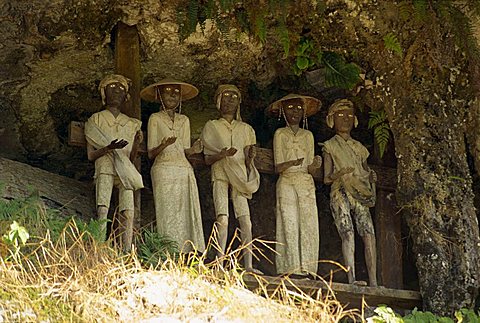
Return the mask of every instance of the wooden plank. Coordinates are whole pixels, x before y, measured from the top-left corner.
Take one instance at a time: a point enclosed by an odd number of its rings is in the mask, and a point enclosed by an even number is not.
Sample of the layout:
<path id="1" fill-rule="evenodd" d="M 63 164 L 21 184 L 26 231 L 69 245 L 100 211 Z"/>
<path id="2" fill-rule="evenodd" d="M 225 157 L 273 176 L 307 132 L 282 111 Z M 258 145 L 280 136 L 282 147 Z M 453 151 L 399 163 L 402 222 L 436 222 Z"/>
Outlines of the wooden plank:
<path id="1" fill-rule="evenodd" d="M 374 165 L 370 165 L 371 168 L 376 171 L 378 179 L 377 184 L 377 188 L 389 191 L 390 192 L 394 192 L 396 187 L 396 169 L 392 168 Z M 273 153 L 271 149 L 257 147 L 257 154 L 255 160 L 255 164 L 260 173 L 275 174 L 274 168 Z M 68 144 L 75 146 L 85 146 L 86 144 L 85 137 L 83 131 L 84 124 L 82 122 L 72 121 L 69 127 L 69 133 Z M 196 154 L 189 157 L 190 161 L 195 168 L 206 167 L 203 155 L 201 154 Z M 314 180 L 321 182 L 323 181 L 323 169 L 319 172 L 319 176 L 314 176 Z M 147 153 L 146 142 L 146 138 L 140 148 L 141 153 Z M 147 136 L 144 132 L 144 139 Z"/>
<path id="2" fill-rule="evenodd" d="M 117 25 L 115 44 L 115 70 L 117 74 L 120 74 L 128 78 L 132 81 L 129 91 L 130 99 L 123 104 L 121 111 L 128 116 L 136 119 L 141 120 L 141 102 L 140 95 L 141 77 L 140 54 L 140 42 L 138 32 L 136 26 L 130 26 L 120 21 Z M 137 232 L 139 232 L 141 220 L 141 191 L 137 190 L 134 194 L 134 203 L 135 207 L 134 214 L 134 224 Z M 136 168 L 141 172 L 141 159 L 139 155 L 133 162 Z M 146 137 L 144 133 L 144 139 L 141 150 L 146 153 Z"/>
<path id="3" fill-rule="evenodd" d="M 377 191 L 377 200 L 375 208 L 375 221 L 377 244 L 378 270 L 380 281 L 385 287 L 400 289 L 403 288 L 403 248 L 401 238 L 401 218 L 397 211 L 395 193 L 381 189 Z"/>
<path id="4" fill-rule="evenodd" d="M 140 45 L 138 32 L 136 26 L 130 26 L 120 21 L 117 25 L 117 32 L 115 42 L 115 70 L 117 74 L 120 74 L 128 78 L 132 81 L 129 92 L 131 98 L 122 107 L 121 112 L 133 118 L 141 120 L 141 106 L 140 95 L 141 77 L 140 54 Z"/>
<path id="5" fill-rule="evenodd" d="M 370 306 L 374 306 L 380 304 L 385 304 L 395 309 L 411 309 L 422 306 L 422 301 L 420 293 L 416 291 L 391 289 L 382 287 L 370 287 L 331 282 L 327 282 L 322 280 L 311 280 L 287 279 L 279 277 L 244 275 L 244 282 L 250 290 L 257 291 L 266 291 L 271 294 L 282 285 L 286 286 L 289 290 L 300 290 L 309 295 L 315 296 L 320 290 L 323 295 L 327 295 L 329 291 L 333 293 L 338 301 L 350 308 L 361 308 L 363 300 Z"/>

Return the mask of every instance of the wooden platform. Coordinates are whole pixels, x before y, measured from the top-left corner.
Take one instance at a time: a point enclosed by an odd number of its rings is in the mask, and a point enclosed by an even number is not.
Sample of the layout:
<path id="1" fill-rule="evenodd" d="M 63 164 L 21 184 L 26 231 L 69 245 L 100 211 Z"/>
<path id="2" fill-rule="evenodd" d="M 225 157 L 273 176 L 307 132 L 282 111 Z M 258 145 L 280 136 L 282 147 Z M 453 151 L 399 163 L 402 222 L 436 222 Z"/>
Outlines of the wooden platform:
<path id="1" fill-rule="evenodd" d="M 273 293 L 282 283 L 290 290 L 300 290 L 310 295 L 315 296 L 320 289 L 326 296 L 329 291 L 333 291 L 337 300 L 348 308 L 362 308 L 362 299 L 369 306 L 376 306 L 380 304 L 385 304 L 396 310 L 419 308 L 423 307 L 420 293 L 417 291 L 392 289 L 380 287 L 366 287 L 334 282 L 328 285 L 323 281 L 319 280 L 297 279 L 286 279 L 277 277 L 265 276 L 260 276 L 256 277 L 248 275 L 243 278 L 250 290 L 255 291 L 259 289 L 260 284 L 264 286 L 263 290 Z"/>

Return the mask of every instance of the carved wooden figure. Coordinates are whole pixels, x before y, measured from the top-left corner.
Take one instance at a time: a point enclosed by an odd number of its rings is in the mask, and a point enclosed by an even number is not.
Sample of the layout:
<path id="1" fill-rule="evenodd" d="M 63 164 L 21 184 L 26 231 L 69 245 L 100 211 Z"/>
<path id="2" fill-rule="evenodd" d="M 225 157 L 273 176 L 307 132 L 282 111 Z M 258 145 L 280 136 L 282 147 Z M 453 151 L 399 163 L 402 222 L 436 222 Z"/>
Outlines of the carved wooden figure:
<path id="1" fill-rule="evenodd" d="M 199 139 L 191 147 L 190 126 L 189 118 L 181 113 L 181 105 L 183 101 L 193 98 L 198 94 L 197 88 L 190 84 L 169 79 L 164 79 L 141 90 L 141 96 L 144 100 L 160 102 L 161 106 L 161 111 L 151 114 L 148 123 L 148 157 L 155 160 L 151 170 L 158 233 L 168 236 L 176 241 L 181 251 L 185 253 L 195 251 L 203 252 L 205 248 L 203 229 L 197 184 L 193 169 L 187 157 L 191 155 L 202 151 L 202 146 Z"/>
<path id="2" fill-rule="evenodd" d="M 370 286 L 377 286 L 376 269 L 376 242 L 374 228 L 369 208 L 374 206 L 376 197 L 374 184 L 377 180 L 375 172 L 369 168 L 367 164 L 368 150 L 359 142 L 353 139 L 350 135 L 352 128 L 358 124 L 354 111 L 353 103 L 346 99 L 335 101 L 329 109 L 327 117 L 327 125 L 335 129 L 336 135 L 324 143 L 323 147 L 324 159 L 324 184 L 332 185 L 330 196 L 330 205 L 336 226 L 342 240 L 342 251 L 345 263 L 349 270 L 347 274 L 349 283 L 362 285 L 366 282 L 356 281 L 355 274 L 354 249 L 355 251 L 353 220 L 355 221 L 357 230 L 363 240 L 365 248 L 365 256 Z"/>
<path id="3" fill-rule="evenodd" d="M 235 215 L 239 222 L 240 226 L 242 242 L 245 246 L 244 265 L 247 271 L 261 273 L 253 268 L 251 247 L 252 233 L 250 214 L 248 199 L 251 199 L 253 193 L 257 191 L 259 186 L 259 174 L 254 164 L 256 137 L 253 128 L 241 120 L 240 113 L 241 93 L 235 85 L 224 84 L 219 86 L 215 95 L 215 103 L 221 114 L 221 118 L 207 122 L 202 132 L 202 140 L 204 147 L 205 161 L 207 165 L 211 165 L 214 203 L 217 220 L 216 224 L 219 246 L 218 256 L 222 257 L 226 249 L 228 226 L 228 203 L 229 189 L 231 194 Z"/>
<path id="4" fill-rule="evenodd" d="M 275 132 L 273 146 L 275 170 L 280 175 L 276 187 L 276 234 L 277 246 L 276 266 L 278 274 L 290 274 L 301 275 L 316 274 L 318 265 L 319 249 L 319 225 L 314 182 L 312 175 L 317 173 L 321 167 L 322 161 L 321 156 L 314 156 L 314 141 L 313 134 L 306 129 L 300 127 L 302 120 L 305 128 L 307 118 L 320 110 L 321 102 L 316 98 L 294 94 L 289 94 L 270 105 L 268 111 L 284 118 L 287 126 L 279 129 Z"/>
<path id="5" fill-rule="evenodd" d="M 136 158 L 140 144 L 143 140 L 141 129 L 141 121 L 131 118 L 120 112 L 120 107 L 128 98 L 129 80 L 121 75 L 113 74 L 107 76 L 100 82 L 99 89 L 106 109 L 91 116 L 85 124 L 85 135 L 87 142 L 87 149 L 88 159 L 95 162 L 96 201 L 98 218 L 105 221 L 102 225 L 102 230 L 106 236 L 106 222 L 113 186 L 119 187 L 119 194 L 120 228 L 123 247 L 127 252 L 131 249 L 133 234 L 134 206 L 134 191 L 143 188 L 143 182 L 140 174 L 132 163 Z"/>

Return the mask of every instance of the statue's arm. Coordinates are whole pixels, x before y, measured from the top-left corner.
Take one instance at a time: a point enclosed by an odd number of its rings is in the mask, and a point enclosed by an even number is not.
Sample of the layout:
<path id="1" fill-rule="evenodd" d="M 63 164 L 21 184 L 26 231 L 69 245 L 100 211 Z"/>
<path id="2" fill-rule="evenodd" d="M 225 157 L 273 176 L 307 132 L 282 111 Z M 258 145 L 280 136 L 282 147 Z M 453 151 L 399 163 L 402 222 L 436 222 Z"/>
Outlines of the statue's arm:
<path id="1" fill-rule="evenodd" d="M 377 182 L 377 177 L 376 172 L 369 167 L 366 160 L 362 163 L 363 168 L 370 173 L 369 180 L 370 183 L 373 183 Z"/>
<path id="2" fill-rule="evenodd" d="M 329 185 L 333 183 L 336 178 L 333 175 L 333 170 L 334 170 L 333 166 L 333 162 L 332 158 L 330 154 L 324 152 L 323 156 L 324 174 L 324 184 Z"/>
<path id="3" fill-rule="evenodd" d="M 141 130 L 138 130 L 135 135 L 134 140 L 132 147 L 132 149 L 130 155 L 130 160 L 133 162 L 137 157 L 140 145 L 143 140 L 143 134 Z"/>
<path id="4" fill-rule="evenodd" d="M 87 156 L 89 161 L 94 161 L 110 152 L 112 150 L 108 147 L 110 146 L 101 147 L 103 148 L 96 149 L 89 143 L 87 143 Z"/>
<path id="5" fill-rule="evenodd" d="M 275 165 L 275 172 L 278 174 L 282 173 L 284 171 L 289 168 L 293 166 L 297 166 L 303 162 L 303 158 L 299 158 L 301 159 L 287 161 L 279 164 Z"/>
<path id="6" fill-rule="evenodd" d="M 339 170 L 335 172 L 334 171 L 333 159 L 329 153 L 324 152 L 324 156 L 323 160 L 324 166 L 324 183 L 328 185 L 332 184 L 334 182 L 341 177 L 346 174 L 352 173 L 355 169 L 352 167 L 348 167 L 342 168 Z"/>
<path id="7" fill-rule="evenodd" d="M 163 138 L 162 142 L 156 147 L 152 149 L 148 150 L 148 156 L 150 159 L 154 159 L 167 147 L 175 142 L 177 138 L 175 137 L 165 137 L 167 138 Z"/>
<path id="8" fill-rule="evenodd" d="M 236 152 L 237 151 L 236 149 L 232 147 L 233 148 L 223 148 L 219 153 L 211 155 L 205 155 L 205 161 L 206 165 L 211 165 L 220 160 L 228 156 L 233 156 Z"/>

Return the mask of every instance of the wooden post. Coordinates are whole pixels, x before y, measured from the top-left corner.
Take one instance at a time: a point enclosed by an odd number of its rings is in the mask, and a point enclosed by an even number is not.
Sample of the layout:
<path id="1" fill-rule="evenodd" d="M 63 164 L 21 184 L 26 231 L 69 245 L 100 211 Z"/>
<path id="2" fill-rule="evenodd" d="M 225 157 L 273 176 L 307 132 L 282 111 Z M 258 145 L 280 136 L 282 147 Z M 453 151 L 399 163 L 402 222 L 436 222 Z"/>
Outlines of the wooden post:
<path id="1" fill-rule="evenodd" d="M 377 259 L 378 277 L 381 285 L 388 288 L 403 289 L 403 249 L 401 231 L 401 217 L 398 213 L 395 196 L 396 186 L 396 174 L 394 148 L 393 139 L 390 139 L 384 156 L 380 159 L 378 146 L 375 142 L 372 160 L 375 165 L 384 165 L 374 167 L 380 180 L 377 183 L 377 197 L 375 209 L 374 220 L 376 230 L 377 248 Z"/>
<path id="2" fill-rule="evenodd" d="M 120 21 L 117 25 L 115 44 L 115 72 L 129 78 L 132 82 L 130 89 L 130 100 L 125 103 L 122 107 L 122 112 L 130 117 L 141 120 L 140 79 L 140 45 L 138 32 L 136 26 L 130 26 Z M 135 227 L 138 231 L 141 221 L 141 197 L 140 190 L 137 190 L 134 195 L 135 207 Z M 141 160 L 139 156 L 134 163 L 139 171 L 141 167 Z"/>

